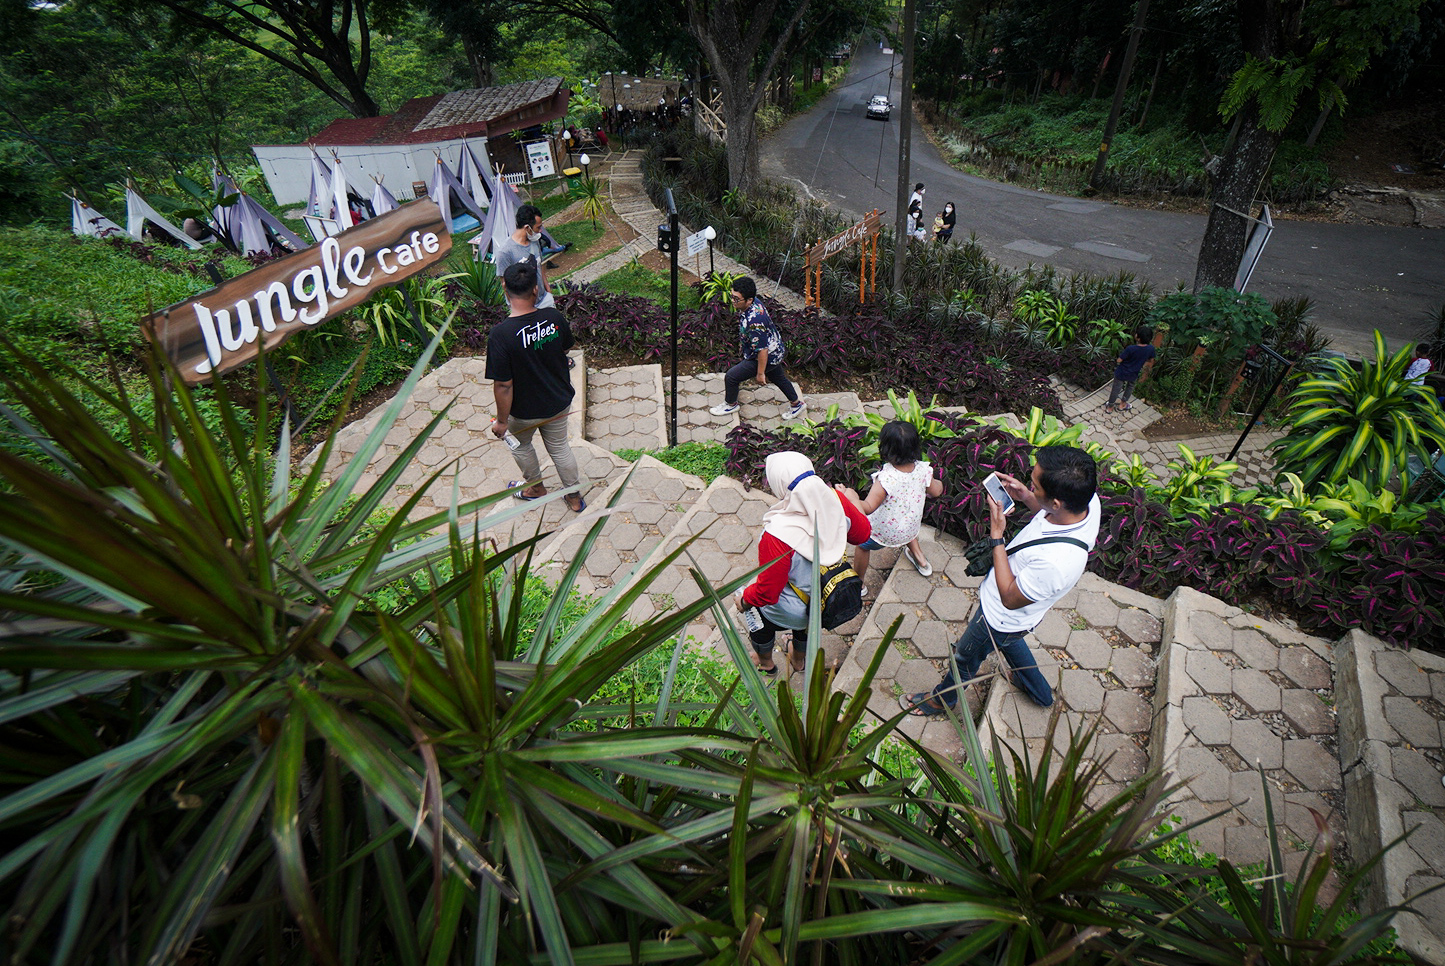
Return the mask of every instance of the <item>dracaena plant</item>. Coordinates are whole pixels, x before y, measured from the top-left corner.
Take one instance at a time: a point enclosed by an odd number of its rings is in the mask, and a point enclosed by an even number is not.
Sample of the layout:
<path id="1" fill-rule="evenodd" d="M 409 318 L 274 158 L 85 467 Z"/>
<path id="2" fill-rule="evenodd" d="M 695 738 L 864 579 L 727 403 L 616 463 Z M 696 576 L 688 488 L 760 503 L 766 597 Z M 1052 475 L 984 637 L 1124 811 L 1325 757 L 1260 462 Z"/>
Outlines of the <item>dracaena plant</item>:
<path id="1" fill-rule="evenodd" d="M 1291 432 L 1273 444 L 1280 470 L 1296 473 L 1311 492 L 1323 484 L 1338 484 L 1351 477 L 1373 491 L 1392 488 L 1405 472 L 1409 456 L 1416 456 L 1429 465 L 1432 451 L 1445 447 L 1445 416 L 1434 394 L 1404 378 L 1411 352 L 1409 345 L 1390 355 L 1379 330 L 1374 331 L 1374 359 L 1364 361 L 1358 370 L 1348 359 L 1323 359 L 1321 371 L 1301 382 L 1289 397 Z"/>
<path id="2" fill-rule="evenodd" d="M 577 729 L 592 691 L 640 654 L 667 641 L 708 605 L 704 600 L 635 629 L 621 624 L 629 607 L 683 546 L 626 587 L 615 587 L 569 627 L 560 618 L 600 520 L 525 635 L 520 629 L 531 537 L 500 549 L 482 538 L 527 510 L 500 492 L 411 520 L 426 484 L 378 524 L 382 501 L 447 412 L 439 412 L 359 495 L 351 496 L 436 349 L 435 339 L 348 465 L 324 486 L 332 436 L 308 471 L 293 477 L 289 430 L 269 409 L 263 369 L 254 428 L 218 386 L 219 428 L 211 428 L 172 368 L 155 359 L 144 413 L 127 394 L 27 362 L 8 387 L 19 407 L 4 413 L 39 456 L 0 452 L 0 539 L 7 549 L 0 571 L 0 741 L 8 764 L 0 791 L 0 819 L 13 845 L 0 861 L 9 953 L 16 961 L 173 963 L 204 953 L 217 964 L 310 959 L 323 963 L 497 961 L 537 948 L 555 962 L 573 961 L 572 946 L 627 942 L 630 916 L 642 916 L 648 930 L 681 926 L 697 918 L 629 862 L 559 885 L 581 862 L 662 827 L 619 784 L 595 781 L 600 763 L 687 748 L 747 748 L 729 735 L 678 731 L 665 738 Z M 82 384 L 123 430 L 117 440 L 69 387 Z M 705 932 L 682 940 L 706 959 L 717 951 Z"/>

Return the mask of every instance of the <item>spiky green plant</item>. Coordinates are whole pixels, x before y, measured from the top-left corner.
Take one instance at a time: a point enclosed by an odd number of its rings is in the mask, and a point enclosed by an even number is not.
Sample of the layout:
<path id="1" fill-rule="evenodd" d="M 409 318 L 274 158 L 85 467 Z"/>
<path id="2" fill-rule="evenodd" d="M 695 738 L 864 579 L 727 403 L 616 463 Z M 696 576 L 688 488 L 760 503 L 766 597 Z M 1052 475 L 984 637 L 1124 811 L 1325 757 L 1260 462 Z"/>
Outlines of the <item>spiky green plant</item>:
<path id="1" fill-rule="evenodd" d="M 1378 329 L 1374 334 L 1374 359 L 1364 361 L 1358 369 L 1346 359 L 1324 359 L 1319 372 L 1301 382 L 1289 397 L 1291 433 L 1272 444 L 1280 472 L 1294 472 L 1312 493 L 1323 484 L 1338 484 L 1353 477 L 1371 491 L 1397 487 L 1411 454 L 1430 464 L 1432 450 L 1445 448 L 1445 414 L 1431 392 L 1404 379 L 1413 347 L 1407 345 L 1391 356 Z"/>

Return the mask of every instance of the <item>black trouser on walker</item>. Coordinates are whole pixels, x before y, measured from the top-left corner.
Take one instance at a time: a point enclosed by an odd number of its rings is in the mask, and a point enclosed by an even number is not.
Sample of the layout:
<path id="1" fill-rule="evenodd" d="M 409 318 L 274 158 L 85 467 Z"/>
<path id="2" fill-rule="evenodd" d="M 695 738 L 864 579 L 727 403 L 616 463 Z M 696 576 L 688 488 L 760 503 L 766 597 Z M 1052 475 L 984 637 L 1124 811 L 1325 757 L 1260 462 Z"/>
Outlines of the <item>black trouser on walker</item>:
<path id="1" fill-rule="evenodd" d="M 775 647 L 775 636 L 780 631 L 791 631 L 793 649 L 799 653 L 806 653 L 808 640 L 808 629 L 792 629 L 777 625 L 759 612 L 764 628 L 749 633 L 751 643 L 760 659 L 769 659 Z"/>
<path id="2" fill-rule="evenodd" d="M 728 405 L 734 405 L 738 402 L 740 386 L 743 382 L 755 378 L 757 373 L 757 363 L 755 359 L 742 361 L 730 368 L 725 375 L 725 400 Z M 796 403 L 798 398 L 796 390 L 785 374 L 784 364 L 767 364 L 765 371 L 766 379 L 781 390 L 790 403 Z"/>

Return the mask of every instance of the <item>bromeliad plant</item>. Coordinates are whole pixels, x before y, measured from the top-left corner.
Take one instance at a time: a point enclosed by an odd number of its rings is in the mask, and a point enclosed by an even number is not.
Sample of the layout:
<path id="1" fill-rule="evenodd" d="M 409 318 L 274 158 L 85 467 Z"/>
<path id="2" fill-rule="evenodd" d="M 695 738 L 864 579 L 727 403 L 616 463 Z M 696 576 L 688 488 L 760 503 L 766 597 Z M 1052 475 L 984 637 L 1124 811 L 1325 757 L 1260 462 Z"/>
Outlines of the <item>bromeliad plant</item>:
<path id="1" fill-rule="evenodd" d="M 1389 356 L 1381 332 L 1374 331 L 1375 358 L 1356 368 L 1346 359 L 1324 359 L 1321 372 L 1301 382 L 1290 396 L 1290 433 L 1273 444 L 1281 471 L 1296 473 L 1311 492 L 1326 484 L 1340 484 L 1349 477 L 1376 491 L 1397 487 L 1412 454 L 1430 465 L 1431 451 L 1445 447 L 1445 414 L 1432 393 L 1404 379 L 1412 347 L 1406 346 Z"/>

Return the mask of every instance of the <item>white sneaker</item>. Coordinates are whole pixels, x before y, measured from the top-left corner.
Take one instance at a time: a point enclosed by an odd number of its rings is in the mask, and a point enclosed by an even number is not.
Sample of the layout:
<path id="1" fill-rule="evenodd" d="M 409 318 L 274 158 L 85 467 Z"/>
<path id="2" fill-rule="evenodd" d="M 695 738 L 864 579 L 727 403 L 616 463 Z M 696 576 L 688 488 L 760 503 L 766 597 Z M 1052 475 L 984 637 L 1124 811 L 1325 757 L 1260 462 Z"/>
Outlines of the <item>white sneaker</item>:
<path id="1" fill-rule="evenodd" d="M 791 405 L 783 417 L 786 421 L 796 418 L 806 411 L 807 406 L 806 400 L 801 399 L 795 404 Z"/>
<path id="2" fill-rule="evenodd" d="M 740 407 L 738 404 L 728 404 L 724 402 L 710 408 L 710 413 L 715 416 L 726 416 L 738 411 Z"/>
<path id="3" fill-rule="evenodd" d="M 920 562 L 906 545 L 903 549 L 903 555 L 922 577 L 928 577 L 932 575 L 933 571 L 932 565 L 925 561 Z"/>

